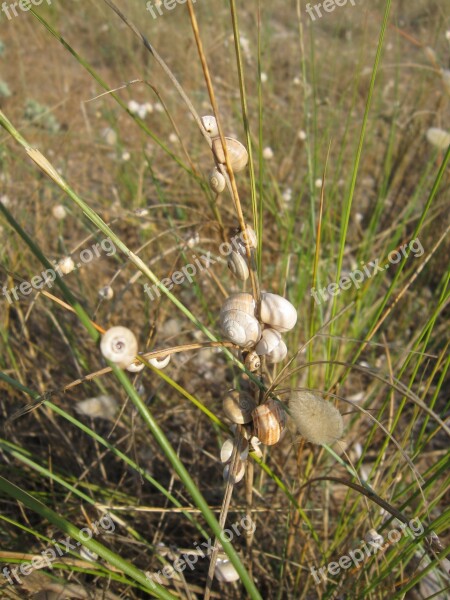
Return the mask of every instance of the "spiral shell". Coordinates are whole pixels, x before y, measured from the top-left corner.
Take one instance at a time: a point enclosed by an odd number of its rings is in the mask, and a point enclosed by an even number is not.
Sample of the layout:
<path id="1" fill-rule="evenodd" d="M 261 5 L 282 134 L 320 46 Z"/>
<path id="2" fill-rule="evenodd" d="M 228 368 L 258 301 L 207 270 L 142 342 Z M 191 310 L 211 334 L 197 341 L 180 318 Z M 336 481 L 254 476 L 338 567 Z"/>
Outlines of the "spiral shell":
<path id="1" fill-rule="evenodd" d="M 258 341 L 261 335 L 261 327 L 255 316 L 255 310 L 256 304 L 254 299 L 251 294 L 245 293 L 236 293 L 228 297 L 225 301 L 220 312 L 220 322 L 223 333 L 232 342 L 244 348 L 250 348 Z"/>
<path id="2" fill-rule="evenodd" d="M 209 179 L 209 184 L 211 188 L 215 193 L 219 194 L 225 190 L 226 184 L 226 180 L 223 174 L 216 167 L 210 172 Z"/>
<path id="3" fill-rule="evenodd" d="M 253 372 L 257 371 L 260 368 L 261 364 L 261 360 L 259 356 L 256 352 L 257 351 L 253 351 L 248 353 L 244 360 L 245 367 L 250 371 Z"/>
<path id="4" fill-rule="evenodd" d="M 284 340 L 281 339 L 278 345 L 274 348 L 266 355 L 266 359 L 267 363 L 272 364 L 278 363 L 282 361 L 287 356 L 288 350 Z"/>
<path id="5" fill-rule="evenodd" d="M 221 326 L 224 336 L 230 341 L 243 348 L 249 348 L 255 345 L 258 341 L 261 335 L 261 327 L 257 319 L 249 314 L 238 310 L 230 310 L 225 313 L 221 319 Z"/>
<path id="6" fill-rule="evenodd" d="M 206 115 L 206 116 L 201 117 L 201 119 L 203 126 L 209 135 L 210 137 L 214 138 L 218 136 L 219 134 L 217 123 L 217 121 L 215 117 L 210 115 Z"/>
<path id="7" fill-rule="evenodd" d="M 297 312 L 294 306 L 286 299 L 274 293 L 261 292 L 261 300 L 260 315 L 263 323 L 280 332 L 290 331 L 295 326 L 297 319 Z"/>
<path id="8" fill-rule="evenodd" d="M 242 424 L 249 423 L 252 419 L 252 411 L 256 408 L 256 403 L 251 395 L 241 391 L 235 390 L 231 390 L 224 396 L 222 404 L 224 412 L 227 418 L 229 418 L 233 423 Z"/>
<path id="9" fill-rule="evenodd" d="M 246 260 L 239 252 L 233 251 L 230 255 L 228 261 L 228 267 L 234 276 L 238 279 L 242 281 L 246 281 L 249 277 L 249 269 Z"/>
<path id="10" fill-rule="evenodd" d="M 237 140 L 233 138 L 225 137 L 225 141 L 232 169 L 236 173 L 243 170 L 247 166 L 248 160 L 248 153 L 245 147 Z M 220 137 L 214 137 L 212 144 L 212 149 L 217 161 L 222 164 L 225 164 L 225 156 Z"/>
<path id="11" fill-rule="evenodd" d="M 270 398 L 267 402 L 255 408 L 252 414 L 253 422 L 256 436 L 264 445 L 274 445 L 279 441 L 286 424 L 286 414 L 280 403 Z"/>
<path id="12" fill-rule="evenodd" d="M 119 367 L 124 369 L 128 367 L 133 363 L 138 351 L 138 343 L 132 331 L 127 328 L 120 326 L 115 326 L 106 331 L 101 340 L 100 345 L 100 349 L 102 354 L 105 358 Z"/>

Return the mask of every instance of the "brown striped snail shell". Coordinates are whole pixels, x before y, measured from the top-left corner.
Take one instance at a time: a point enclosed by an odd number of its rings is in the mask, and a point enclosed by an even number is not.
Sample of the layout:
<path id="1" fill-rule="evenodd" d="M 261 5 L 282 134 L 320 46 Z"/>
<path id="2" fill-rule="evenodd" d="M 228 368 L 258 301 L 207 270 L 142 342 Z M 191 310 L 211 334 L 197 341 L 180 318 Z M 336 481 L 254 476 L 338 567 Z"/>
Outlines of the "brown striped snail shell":
<path id="1" fill-rule="evenodd" d="M 224 137 L 231 166 L 234 172 L 242 171 L 247 166 L 248 160 L 248 153 L 244 145 L 234 138 Z M 218 163 L 225 164 L 225 156 L 220 137 L 215 137 L 212 142 L 212 146 L 213 152 Z"/>
<path id="2" fill-rule="evenodd" d="M 239 252 L 233 251 L 230 255 L 228 261 L 228 267 L 234 276 L 241 281 L 246 281 L 249 277 L 249 269 L 246 260 Z"/>
<path id="3" fill-rule="evenodd" d="M 249 371 L 254 372 L 258 370 L 260 368 L 261 364 L 261 360 L 259 356 L 256 351 L 251 351 L 245 356 L 244 363 L 245 366 Z"/>
<path id="4" fill-rule="evenodd" d="M 266 445 L 274 445 L 279 441 L 286 424 L 286 414 L 280 403 L 270 398 L 267 402 L 254 409 L 252 413 L 255 434 L 260 441 Z"/>

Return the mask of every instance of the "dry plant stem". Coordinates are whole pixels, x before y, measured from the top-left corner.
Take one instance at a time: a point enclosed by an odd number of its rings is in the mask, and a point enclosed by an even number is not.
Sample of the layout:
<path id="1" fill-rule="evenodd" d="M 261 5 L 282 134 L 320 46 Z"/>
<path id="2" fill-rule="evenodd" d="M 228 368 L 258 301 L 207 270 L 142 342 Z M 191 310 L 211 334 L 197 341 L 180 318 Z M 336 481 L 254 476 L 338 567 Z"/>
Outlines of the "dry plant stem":
<path id="1" fill-rule="evenodd" d="M 111 0 L 104 0 L 107 5 L 112 9 L 143 43 L 164 71 L 186 104 L 207 141 L 211 149 L 212 143 L 210 138 L 203 126 L 200 118 L 194 107 L 178 81 L 168 66 L 155 49 L 140 31 L 136 27 L 120 10 Z"/>
<path id="2" fill-rule="evenodd" d="M 112 372 L 111 367 L 106 367 L 95 372 L 91 373 L 73 381 L 59 390 L 49 390 L 43 393 L 41 397 L 33 402 L 28 404 L 14 413 L 8 419 L 9 423 L 37 408 L 56 394 L 62 394 L 77 386 L 94 379 Z M 204 343 L 194 343 L 158 350 L 151 351 L 138 356 L 147 360 L 153 358 L 162 359 L 169 355 L 190 350 L 215 347 L 219 347 L 237 348 L 230 342 L 208 342 Z M 103 332 L 105 331 L 94 323 L 94 326 Z"/>
<path id="3" fill-rule="evenodd" d="M 246 226 L 233 169 L 232 169 L 221 123 L 218 106 L 215 96 L 210 74 L 199 31 L 198 24 L 192 2 L 192 0 L 188 0 L 187 5 L 191 21 L 193 31 L 210 99 L 213 110 L 217 123 L 220 138 L 225 158 L 225 162 L 232 189 L 232 195 L 241 231 L 246 231 Z M 250 269 L 250 277 L 254 299 L 259 303 L 260 295 L 257 277 L 253 269 Z M 249 241 L 245 235 L 245 243 L 248 260 L 250 265 L 252 260 Z"/>
<path id="4" fill-rule="evenodd" d="M 225 492 L 219 519 L 219 524 L 223 531 L 225 525 L 232 497 L 234 485 L 232 481 L 237 472 L 237 468 L 240 462 L 239 456 L 241 449 L 241 443 L 244 438 L 241 432 L 241 427 L 238 427 L 235 439 L 232 457 L 230 465 L 228 481 L 226 485 Z M 204 600 L 209 600 L 211 594 L 211 590 L 214 578 L 215 568 L 220 547 L 217 537 L 215 537 L 213 551 L 210 558 L 210 562 L 207 577 L 204 594 Z"/>

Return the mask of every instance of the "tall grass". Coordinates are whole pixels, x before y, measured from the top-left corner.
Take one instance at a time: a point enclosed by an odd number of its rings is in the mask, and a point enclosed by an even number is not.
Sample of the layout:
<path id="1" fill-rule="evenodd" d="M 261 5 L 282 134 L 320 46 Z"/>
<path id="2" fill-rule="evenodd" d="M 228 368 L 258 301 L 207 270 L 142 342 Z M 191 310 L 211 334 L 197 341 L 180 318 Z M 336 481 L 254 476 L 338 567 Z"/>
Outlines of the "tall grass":
<path id="1" fill-rule="evenodd" d="M 448 169 L 450 154 L 426 144 L 425 131 L 448 120 L 449 92 L 443 69 L 446 39 L 441 17 L 447 9 L 439 2 L 414 1 L 405 13 L 390 0 L 340 9 L 313 23 L 298 0 L 295 7 L 285 3 L 188 2 L 152 21 L 142 2 L 80 4 L 80 13 L 56 3 L 11 23 L 5 46 L 17 58 L 21 46 L 11 32 L 32 33 L 34 46 L 46 50 L 21 60 L 16 99 L 35 94 L 65 126 L 53 133 L 45 129 L 45 112 L 30 123 L 8 98 L 0 110 L 2 187 L 12 202 L 0 201 L 0 223 L 6 243 L 0 251 L 2 282 L 6 290 L 53 266 L 51 258 L 73 253 L 84 242 L 110 238 L 118 252 L 54 282 L 56 286 L 11 304 L 2 299 L 0 314 L 2 439 L 2 561 L 8 565 L 28 563 L 63 531 L 99 557 L 91 562 L 76 552 L 25 579 L 34 592 L 55 589 L 61 594 L 76 581 L 78 593 L 116 597 L 203 598 L 365 598 L 444 597 L 448 517 L 443 500 L 448 489 L 448 433 L 444 393 L 449 364 L 445 314 L 448 304 Z M 289 353 L 287 361 L 256 374 L 246 371 L 241 353 L 222 339 L 217 316 L 225 296 L 239 288 L 221 261 L 189 285 L 169 289 L 163 278 L 206 250 L 219 258 L 219 245 L 250 223 L 258 233 L 257 257 L 247 289 L 258 299 L 261 288 L 287 296 L 298 309 L 298 325 L 287 337 Z M 285 403 L 291 389 L 318 390 L 344 414 L 345 437 L 332 447 L 308 444 L 291 427 L 279 444 L 247 458 L 245 484 L 223 483 L 218 455 L 225 438 L 233 434 L 223 417 L 220 396 L 244 378 Z M 228 162 L 224 169 L 229 191 L 215 198 L 205 178 L 212 164 L 210 139 L 201 132 L 200 115 L 216 113 L 222 138 L 234 132 L 249 150 L 249 170 L 235 175 Z M 145 371 L 135 376 L 100 361 L 99 335 L 116 323 L 131 327 L 139 337 Z M 410 246 L 395 265 L 317 304 L 312 294 L 376 259 L 384 266 L 391 253 L 417 239 L 425 252 L 417 258 Z M 373 529 L 389 543 L 361 563 L 317 579 L 312 573 L 356 549 Z M 156 573 L 209 537 L 215 549 L 196 568 L 152 583 L 146 573 Z M 83 397 L 115 395 L 122 408 L 114 421 L 74 416 L 74 407 Z M 86 521 L 108 512 L 116 524 L 115 534 L 85 541 L 79 533 Z M 245 515 L 255 523 L 256 531 L 227 541 L 220 533 Z M 214 576 L 227 555 L 239 581 L 219 583 Z M 133 98 L 156 105 L 149 118 L 140 118 L 128 106 Z M 171 367 L 161 372 L 147 361 L 171 352 Z M 35 79 L 36 63 L 58 76 L 55 90 L 45 86 L 46 69 Z M 98 289 L 107 283 L 115 289 L 112 302 L 98 301 Z M 4 581 L 6 597 L 20 597 L 25 587 Z M 118 136 L 112 145 L 102 142 L 99 131 L 107 125 Z M 51 213 L 56 204 L 63 204 L 69 216 L 58 223 Z M 142 290 L 146 281 L 160 293 L 152 303 Z M 403 526 L 411 531 L 394 543 L 388 533 Z M 413 519 L 424 525 L 420 533 L 411 535 Z M 263 152 L 273 147 L 274 159 Z"/>

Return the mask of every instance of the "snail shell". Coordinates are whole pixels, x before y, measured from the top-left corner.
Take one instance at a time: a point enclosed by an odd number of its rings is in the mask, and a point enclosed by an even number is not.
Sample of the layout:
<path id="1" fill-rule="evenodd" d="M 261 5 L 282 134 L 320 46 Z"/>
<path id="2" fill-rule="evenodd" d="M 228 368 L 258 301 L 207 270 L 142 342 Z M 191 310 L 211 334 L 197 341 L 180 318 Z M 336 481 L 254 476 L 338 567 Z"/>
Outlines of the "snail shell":
<path id="1" fill-rule="evenodd" d="M 266 324 L 280 332 L 290 331 L 295 326 L 297 319 L 297 312 L 294 306 L 286 299 L 281 296 L 272 293 L 262 292 L 261 297 L 261 301 L 260 314 L 262 322 Z"/>
<path id="2" fill-rule="evenodd" d="M 240 253 L 233 251 L 230 255 L 228 262 L 228 267 L 234 276 L 239 280 L 244 281 L 248 279 L 249 275 L 249 269 L 246 261 L 244 257 Z"/>
<path id="3" fill-rule="evenodd" d="M 233 138 L 225 137 L 225 141 L 230 161 L 231 166 L 234 172 L 242 171 L 247 166 L 248 160 L 248 153 L 245 147 L 237 140 Z M 212 142 L 212 146 L 213 152 L 217 161 L 222 164 L 225 164 L 225 157 L 220 137 L 215 137 Z"/>
<path id="4" fill-rule="evenodd" d="M 245 258 L 247 257 L 246 246 L 246 240 L 248 239 L 249 246 L 252 250 L 257 248 L 257 237 L 254 231 L 251 227 L 247 227 L 244 231 L 240 232 L 236 238 L 236 248 L 239 253 Z"/>
<path id="5" fill-rule="evenodd" d="M 66 256 L 59 261 L 59 268 L 61 272 L 65 275 L 66 275 L 72 272 L 75 268 L 75 264 L 73 260 L 70 256 Z"/>
<path id="6" fill-rule="evenodd" d="M 142 371 L 144 369 L 145 365 L 142 363 L 138 361 L 135 361 L 129 365 L 126 369 L 128 371 L 133 373 L 137 373 Z"/>
<path id="7" fill-rule="evenodd" d="M 228 583 L 238 581 L 240 577 L 234 566 L 232 564 L 225 553 L 220 553 L 217 559 L 214 572 L 214 575 L 217 580 L 221 582 Z"/>
<path id="8" fill-rule="evenodd" d="M 261 327 L 256 317 L 239 310 L 228 310 L 221 317 L 221 328 L 226 338 L 237 345 L 245 348 L 249 348 L 255 345 L 258 341 L 261 335 Z"/>
<path id="9" fill-rule="evenodd" d="M 282 340 L 281 335 L 277 330 L 269 328 L 262 331 L 262 336 L 255 348 L 256 353 L 261 356 L 266 356 L 267 363 L 275 363 L 280 362 L 287 356 L 287 347 L 284 341 Z"/>
<path id="10" fill-rule="evenodd" d="M 282 361 L 287 356 L 288 350 L 284 340 L 281 339 L 278 345 L 270 352 L 266 356 L 266 361 L 271 364 L 274 364 Z"/>
<path id="11" fill-rule="evenodd" d="M 245 348 L 253 346 L 259 339 L 261 335 L 261 327 L 255 316 L 255 310 L 256 304 L 254 299 L 250 293 L 236 293 L 228 297 L 225 301 L 220 312 L 220 322 L 223 333 L 229 340 L 238 345 Z"/>
<path id="12" fill-rule="evenodd" d="M 209 176 L 209 184 L 211 188 L 215 193 L 219 194 L 225 190 L 226 184 L 226 180 L 222 173 L 215 167 L 211 172 Z"/>
<path id="13" fill-rule="evenodd" d="M 255 408 L 252 414 L 255 432 L 255 434 L 261 442 L 266 445 L 274 445 L 279 441 L 286 424 L 286 414 L 280 403 L 270 398 L 267 402 Z"/>
<path id="14" fill-rule="evenodd" d="M 256 407 L 256 403 L 251 395 L 237 390 L 231 390 L 224 396 L 222 405 L 225 414 L 233 423 L 242 424 L 249 423 L 252 419 L 252 412 Z"/>
<path id="15" fill-rule="evenodd" d="M 245 463 L 238 459 L 238 463 L 236 468 L 235 475 L 231 477 L 230 474 L 230 469 L 231 465 L 229 464 L 226 465 L 223 472 L 223 476 L 225 481 L 229 481 L 233 484 L 240 482 L 243 478 L 245 474 Z"/>
<path id="16" fill-rule="evenodd" d="M 98 293 L 101 299 L 110 300 L 114 297 L 114 291 L 112 287 L 108 285 L 106 285 L 100 289 Z"/>
<path id="17" fill-rule="evenodd" d="M 100 347 L 101 352 L 104 357 L 121 368 L 125 369 L 133 363 L 138 351 L 138 344 L 135 336 L 132 331 L 127 328 L 120 326 L 115 326 L 106 331 L 101 340 Z"/>
<path id="18" fill-rule="evenodd" d="M 245 358 L 244 362 L 245 366 L 249 371 L 254 372 L 258 370 L 260 368 L 261 364 L 261 360 L 259 356 L 256 351 L 251 351 L 253 352 L 249 352 Z"/>
<path id="19" fill-rule="evenodd" d="M 153 366 L 159 369 L 163 369 L 169 364 L 171 357 L 170 353 L 169 355 L 161 359 L 155 358 L 149 359 L 149 363 Z"/>
<path id="20" fill-rule="evenodd" d="M 220 458 L 222 463 L 226 464 L 231 460 L 234 447 L 237 442 L 229 437 L 222 446 L 220 453 Z M 240 454 L 239 456 L 240 460 L 244 461 L 248 458 L 249 450 L 249 446 L 247 440 L 241 438 L 239 450 Z"/>
<path id="21" fill-rule="evenodd" d="M 232 294 L 226 299 L 221 309 L 221 315 L 225 313 L 230 310 L 238 310 L 246 313 L 250 315 L 255 316 L 256 303 L 253 297 L 250 293 L 242 292 Z"/>
<path id="22" fill-rule="evenodd" d="M 218 136 L 219 134 L 217 123 L 217 121 L 215 117 L 210 115 L 206 115 L 201 118 L 201 119 L 203 126 L 209 135 L 210 137 L 214 138 Z"/>

